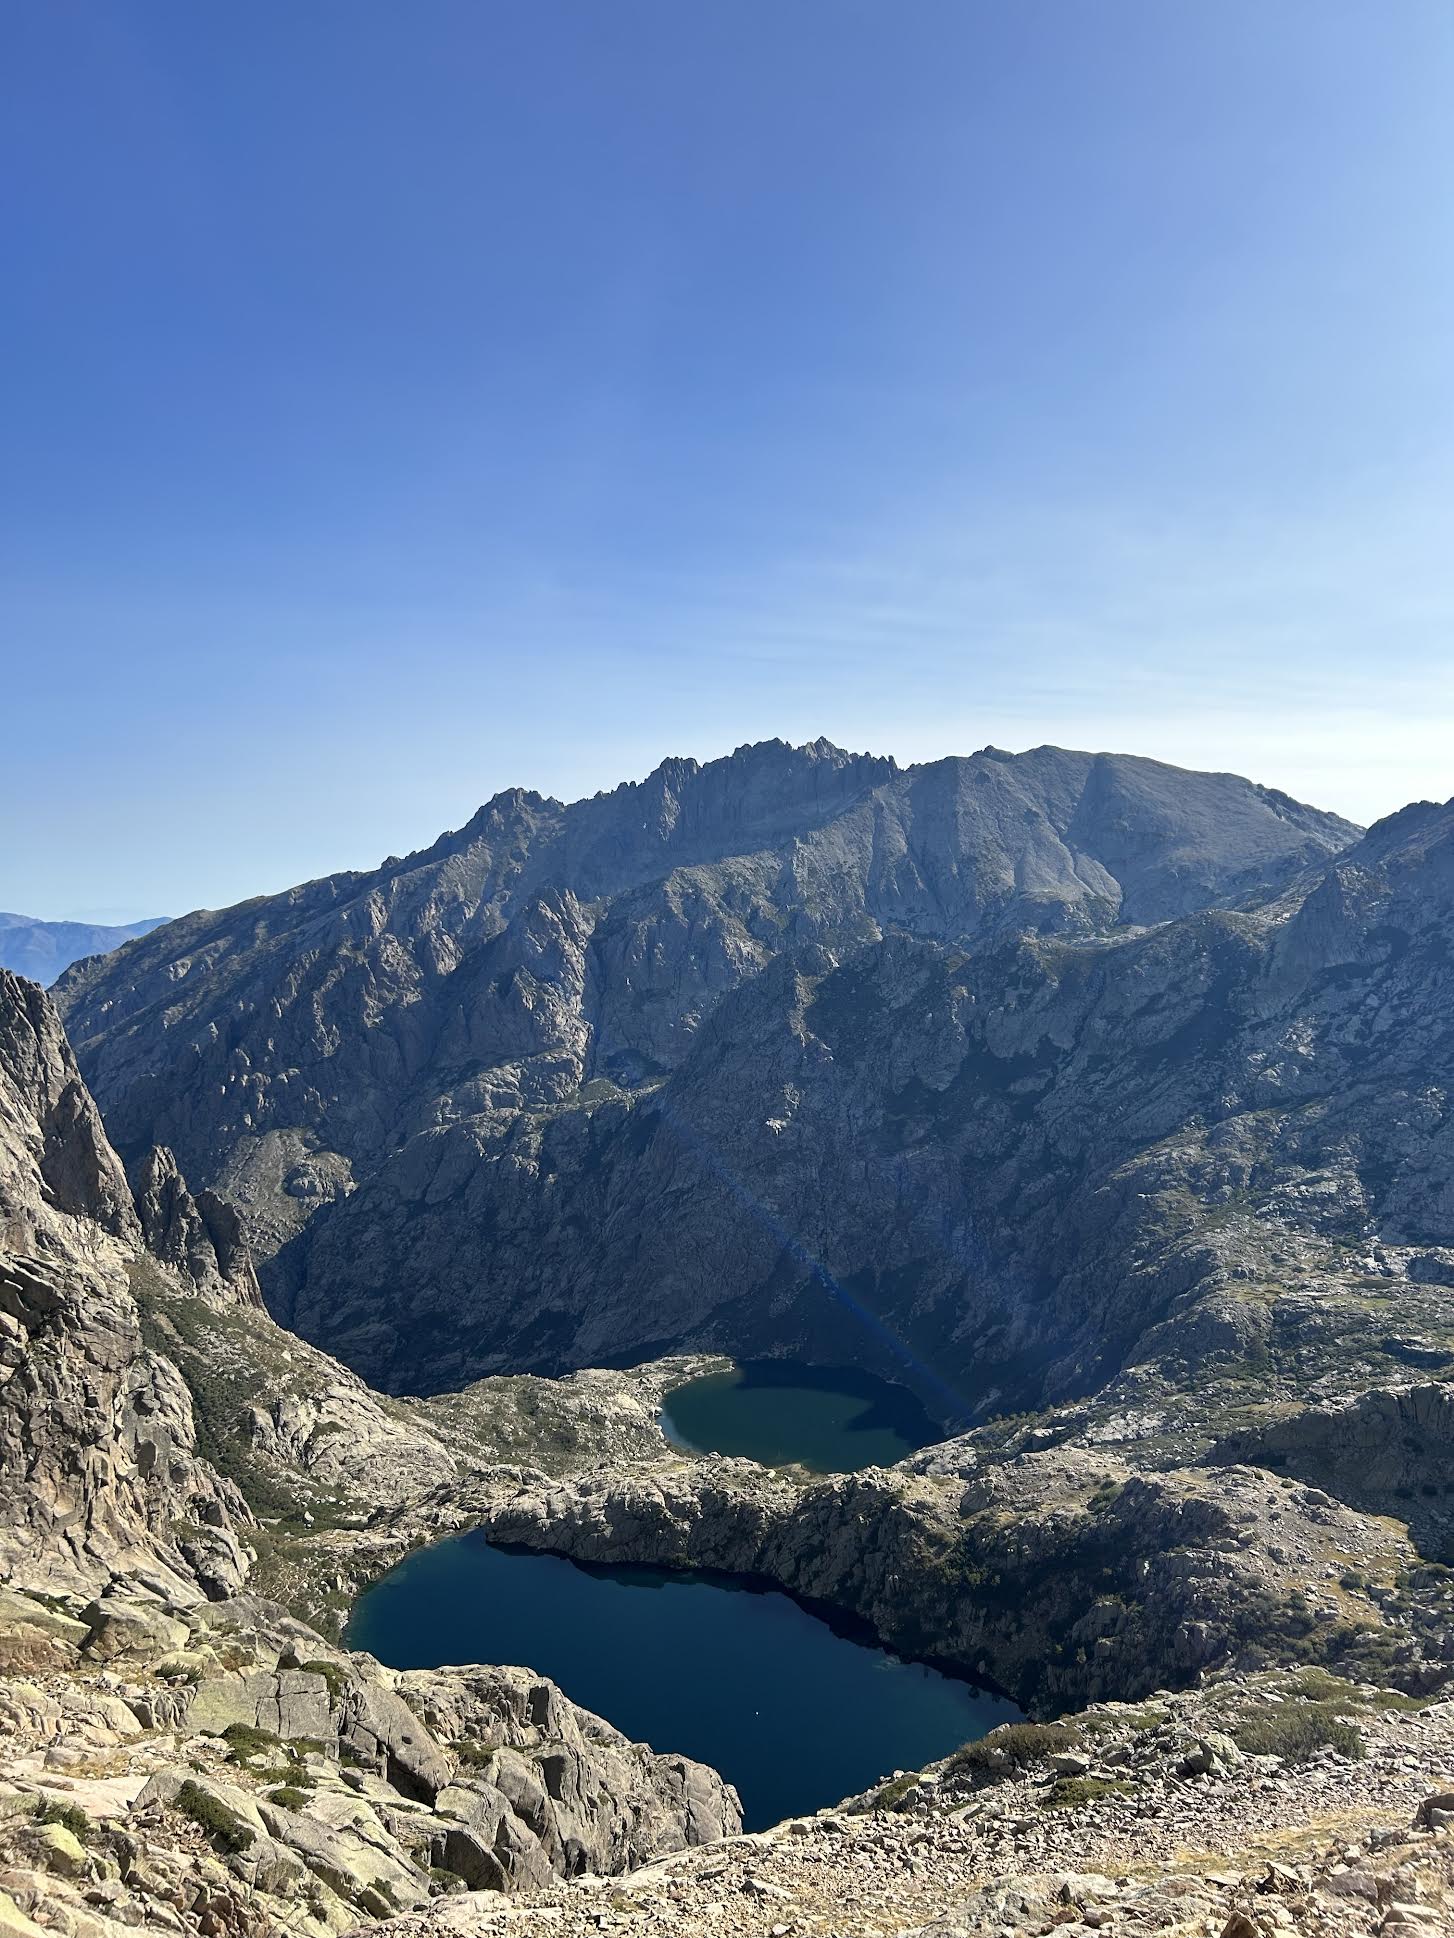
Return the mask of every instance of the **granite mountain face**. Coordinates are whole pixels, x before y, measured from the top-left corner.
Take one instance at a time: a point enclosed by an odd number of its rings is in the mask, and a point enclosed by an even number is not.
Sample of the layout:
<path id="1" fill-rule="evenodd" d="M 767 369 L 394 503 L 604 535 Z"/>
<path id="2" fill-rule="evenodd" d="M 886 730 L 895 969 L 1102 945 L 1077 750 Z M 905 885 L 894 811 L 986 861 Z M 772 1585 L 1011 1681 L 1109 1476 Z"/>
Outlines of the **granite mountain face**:
<path id="1" fill-rule="evenodd" d="M 816 744 L 765 743 L 708 765 L 669 761 L 646 780 L 570 806 L 513 790 L 420 855 L 164 926 L 114 958 L 74 966 L 54 992 L 112 1138 L 134 1167 L 156 1145 L 240 1217 L 273 1308 L 375 1381 L 402 1390 L 436 1390 L 501 1365 L 556 1370 L 690 1345 L 740 1352 L 794 1350 L 897 1366 L 906 1351 L 949 1412 L 1084 1390 L 1123 1364 L 1182 1302 L 1241 1349 L 1271 1350 L 1262 1319 L 1224 1290 L 1244 1209 L 1254 1252 L 1278 1220 L 1324 1243 L 1335 1198 L 1350 1232 L 1380 1215 L 1380 1180 L 1340 1089 L 1356 1061 L 1381 1119 L 1428 1046 L 1407 1031 L 1353 1053 L 1366 1006 L 1395 996 L 1422 1015 L 1439 963 L 1400 944 L 1442 850 L 1419 809 L 1371 834 L 1234 777 L 1048 748 L 909 767 Z"/>

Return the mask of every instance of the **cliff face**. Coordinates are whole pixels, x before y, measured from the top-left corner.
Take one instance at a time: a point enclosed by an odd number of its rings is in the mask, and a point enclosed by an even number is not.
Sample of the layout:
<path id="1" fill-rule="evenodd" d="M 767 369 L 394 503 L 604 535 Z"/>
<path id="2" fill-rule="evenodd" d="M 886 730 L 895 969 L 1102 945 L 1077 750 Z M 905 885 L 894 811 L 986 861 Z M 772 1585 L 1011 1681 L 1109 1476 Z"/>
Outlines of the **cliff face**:
<path id="1" fill-rule="evenodd" d="M 246 1560 L 232 1524 L 251 1520 L 241 1498 L 198 1457 L 189 1393 L 175 1366 L 145 1349 L 125 1266 L 142 1244 L 141 1227 L 123 1169 L 111 1148 L 51 1004 L 37 987 L 0 971 L 0 1555 L 9 1573 L 84 1587 L 103 1585 L 112 1571 L 146 1570 L 180 1596 L 235 1590 L 246 1576 Z"/>
<path id="2" fill-rule="evenodd" d="M 785 951 L 720 1000 L 666 1080 L 627 1094 L 599 1089 L 556 1109 L 464 1117 L 413 1137 L 274 1262 L 274 1286 L 297 1325 L 388 1385 L 449 1384 L 496 1365 L 573 1366 L 687 1347 L 865 1361 L 917 1381 L 946 1417 L 1076 1397 L 1139 1363 L 1181 1387 L 1218 1369 L 1294 1399 L 1347 1371 L 1355 1380 L 1454 1362 L 1446 1286 L 1454 1275 L 1454 1149 L 1450 859 L 1454 811 L 1412 809 L 1262 910 L 1204 912 L 1127 936 L 990 938 L 971 949 L 911 935 Z"/>
<path id="3" fill-rule="evenodd" d="M 481 1669 L 397 1677 L 243 1590 L 260 1561 L 313 1524 L 304 1500 L 366 1509 L 460 1472 L 460 1448 L 484 1445 L 480 1422 L 419 1421 L 386 1406 L 343 1369 L 280 1334 L 262 1311 L 234 1226 L 188 1189 L 169 1151 L 154 1151 L 138 1166 L 135 1204 L 49 1001 L 37 987 L 0 974 L 0 1740 L 4 1743 L 0 1929 L 98 1929 L 93 1894 L 104 1886 L 107 1931 L 152 1923 L 263 1934 L 286 1928 L 322 1937 L 427 1900 L 443 1875 L 502 1892 L 590 1869 L 618 1870 L 740 1827 L 736 1796 L 712 1770 L 629 1742 L 526 1669 Z M 257 1520 L 235 1474 L 267 1495 L 268 1527 Z"/>
<path id="4" fill-rule="evenodd" d="M 37 986 L 0 969 L 0 1246 L 9 1251 L 34 1251 L 76 1259 L 89 1259 L 107 1253 L 107 1241 L 136 1244 L 140 1230 L 127 1180 L 80 1074 L 56 1010 Z"/>
<path id="5" fill-rule="evenodd" d="M 975 1142 L 1024 1095 L 1017 1058 L 1050 1052 L 989 1041 L 991 1007 L 1068 974 L 1082 984 L 1148 923 L 1191 922 L 1190 962 L 1168 959 L 1155 974 L 1216 978 L 1243 931 L 1201 913 L 1271 896 L 1355 838 L 1349 825 L 1230 776 L 1187 774 L 1152 762 L 1043 749 L 1013 757 L 993 751 L 908 771 L 820 743 L 798 750 L 770 742 L 706 766 L 670 761 L 644 782 L 568 807 L 520 791 L 501 796 L 424 854 L 157 930 L 115 962 L 78 965 L 56 991 L 114 1138 L 134 1163 L 156 1144 L 174 1150 L 188 1175 L 237 1205 L 275 1308 L 375 1379 L 403 1389 L 449 1384 L 496 1365 L 561 1367 L 693 1341 L 736 1348 L 864 1350 L 822 1307 L 820 1268 L 897 1331 L 912 1305 L 938 1349 L 959 1338 L 961 1361 L 1001 1334 L 997 1378 L 1043 1352 L 1029 1302 L 1042 1280 L 1039 1257 L 991 1255 L 963 1174 Z M 1164 1036 L 1187 1020 L 1182 989 L 1172 986 Z M 917 1052 L 893 1041 L 911 1017 Z M 924 1095 L 913 1152 L 900 1150 Z"/>

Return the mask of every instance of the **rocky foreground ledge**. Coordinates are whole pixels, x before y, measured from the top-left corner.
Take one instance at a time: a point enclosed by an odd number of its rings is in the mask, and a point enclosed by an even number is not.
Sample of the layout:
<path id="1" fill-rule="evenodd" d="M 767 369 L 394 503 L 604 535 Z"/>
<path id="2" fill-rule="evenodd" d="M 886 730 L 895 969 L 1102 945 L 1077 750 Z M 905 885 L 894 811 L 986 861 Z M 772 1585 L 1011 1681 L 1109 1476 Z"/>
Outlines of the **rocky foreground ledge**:
<path id="1" fill-rule="evenodd" d="M 1281 1934 L 1447 1934 L 1454 1924 L 1454 1703 L 1411 1711 L 1389 1696 L 1309 1675 L 1225 1679 L 1205 1690 L 1139 1707 L 1104 1705 L 1059 1726 L 1009 1725 L 952 1759 L 843 1807 L 654 1863 L 621 1880 L 578 1880 L 514 1902 L 468 1893 L 384 1927 L 397 1938 L 486 1938 L 486 1934 L 674 1933 L 689 1938 L 1056 1938 L 1174 1933 L 1177 1938 L 1281 1938 Z"/>
<path id="2" fill-rule="evenodd" d="M 74 1938 L 114 1938 L 123 1930 L 329 1934 L 427 1902 L 440 1890 L 515 1891 L 581 1872 L 620 1873 L 687 1845 L 735 1834 L 741 1821 L 735 1792 L 708 1767 L 633 1743 L 526 1668 L 494 1667 L 394 1673 L 365 1655 L 339 1652 L 276 1606 L 245 1595 L 183 1608 L 137 1594 L 40 1598 L 0 1588 L 0 1938 L 33 1938 L 40 1929 Z"/>

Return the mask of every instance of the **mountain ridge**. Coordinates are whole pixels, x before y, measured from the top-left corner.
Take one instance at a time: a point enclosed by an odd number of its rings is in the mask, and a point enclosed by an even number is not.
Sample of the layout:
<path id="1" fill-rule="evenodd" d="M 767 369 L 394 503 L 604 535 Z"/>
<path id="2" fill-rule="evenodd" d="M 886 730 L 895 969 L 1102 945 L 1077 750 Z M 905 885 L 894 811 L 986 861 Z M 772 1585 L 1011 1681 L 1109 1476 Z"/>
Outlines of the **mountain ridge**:
<path id="1" fill-rule="evenodd" d="M 66 921 L 55 922 L 9 912 L 0 912 L 0 966 L 46 986 L 74 962 L 99 954 L 105 954 L 163 925 L 168 918 L 148 918 L 126 925 L 107 925 Z"/>
<path id="2" fill-rule="evenodd" d="M 822 950 L 833 963 L 902 935 L 933 948 L 985 953 L 1018 938 L 1125 938 L 1204 913 L 1270 904 L 1358 838 L 1352 825 L 1229 775 L 1195 774 L 1138 758 L 1041 748 L 1015 755 L 992 749 L 909 768 L 817 741 L 800 748 L 764 741 L 713 762 L 667 760 L 644 779 L 570 805 L 508 789 L 431 847 L 367 875 L 327 877 L 277 896 L 184 918 L 134 945 L 121 966 L 78 965 L 55 991 L 113 1139 L 132 1164 L 155 1144 L 175 1150 L 183 1171 L 237 1207 L 274 1308 L 326 1330 L 329 1302 L 355 1303 L 356 1283 L 328 1231 L 353 1229 L 372 1200 L 388 1215 L 370 1231 L 408 1301 L 499 1258 L 504 1201 L 481 1200 L 482 1180 L 531 1178 L 537 1214 L 556 1201 L 569 1224 L 573 1168 L 540 1172 L 534 1153 L 547 1126 L 617 1096 L 641 1098 L 687 1069 L 720 1004 L 777 964 Z M 415 1190 L 431 1230 L 439 1203 L 460 1219 L 416 1260 L 404 1237 Z M 557 1371 L 569 1358 L 514 1328 L 520 1363 Z M 517 1301 L 506 1278 L 481 1295 L 500 1328 Z M 366 1358 L 372 1377 L 423 1378 Z"/>

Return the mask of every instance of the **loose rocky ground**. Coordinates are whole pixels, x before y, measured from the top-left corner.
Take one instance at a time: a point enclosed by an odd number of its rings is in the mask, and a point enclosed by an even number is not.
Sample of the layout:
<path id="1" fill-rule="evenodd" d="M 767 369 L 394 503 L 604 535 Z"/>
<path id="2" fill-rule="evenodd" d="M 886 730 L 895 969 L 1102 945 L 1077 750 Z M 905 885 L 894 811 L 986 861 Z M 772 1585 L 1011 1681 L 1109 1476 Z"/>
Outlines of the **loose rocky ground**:
<path id="1" fill-rule="evenodd" d="M 525 1668 L 497 1667 L 398 1674 L 332 1648 L 276 1606 L 245 1596 L 183 1608 L 136 1595 L 41 1599 L 0 1589 L 0 1935 L 42 1928 L 74 1938 L 101 1938 L 135 1926 L 176 1931 L 333 1933 L 470 1885 L 498 1893 L 584 1870 L 617 1873 L 686 1843 L 728 1836 L 741 1825 L 735 1795 L 706 1767 L 633 1744 Z"/>
<path id="2" fill-rule="evenodd" d="M 1163 1933 L 1193 1938 L 1276 1938 L 1277 1933 L 1449 1932 L 1454 1920 L 1454 1703 L 1415 1712 L 1380 1708 L 1376 1691 L 1266 1677 L 1230 1680 L 1138 1710 L 1110 1707 L 1090 1711 L 1059 1731 L 1010 1725 L 970 1753 L 848 1806 L 649 1865 L 622 1881 L 584 1880 L 506 1904 L 472 1894 L 388 1927 L 401 1938 L 475 1938 L 475 1934 L 683 1933 L 683 1938 L 924 1938 Z M 1238 1742 L 1278 1744 L 1286 1755 L 1240 1750 Z"/>

